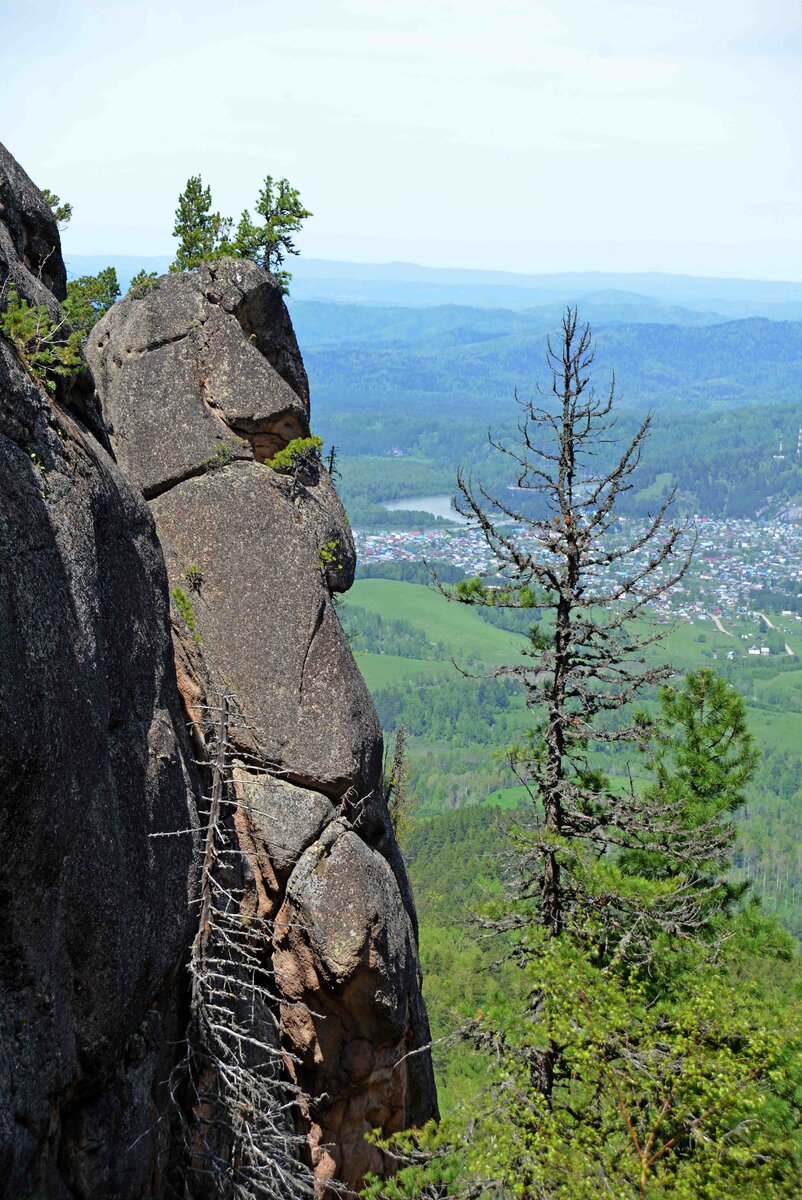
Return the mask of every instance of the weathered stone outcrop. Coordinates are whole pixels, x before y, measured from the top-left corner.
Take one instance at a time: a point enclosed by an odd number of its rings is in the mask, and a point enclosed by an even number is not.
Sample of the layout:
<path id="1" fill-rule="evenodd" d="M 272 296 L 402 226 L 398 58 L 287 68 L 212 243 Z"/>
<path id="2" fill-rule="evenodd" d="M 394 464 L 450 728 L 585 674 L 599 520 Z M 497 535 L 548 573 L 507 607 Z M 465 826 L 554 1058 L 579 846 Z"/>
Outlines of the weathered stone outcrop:
<path id="1" fill-rule="evenodd" d="M 293 475 L 276 474 L 262 460 L 309 430 L 309 384 L 276 281 L 252 263 L 222 261 L 189 276 L 168 276 L 142 296 L 119 303 L 92 334 L 87 352 L 96 373 L 41 383 L 0 335 L 0 1180 L 0 1194 L 44 1200 L 152 1200 L 181 1192 L 206 1200 L 202 1177 L 189 1176 L 166 1086 L 187 1030 L 189 981 L 186 965 L 197 922 L 198 772 L 214 743 L 206 705 L 219 690 L 233 693 L 231 786 L 242 801 L 230 828 L 239 841 L 243 917 L 265 917 L 271 926 L 260 950 L 281 991 L 276 1009 L 287 1068 L 310 1098 L 299 1118 L 320 1183 L 334 1175 L 352 1185 L 383 1163 L 362 1134 L 422 1122 L 437 1110 L 428 1053 L 428 1025 L 421 1000 L 415 915 L 404 866 L 390 829 L 381 784 L 381 738 L 376 716 L 339 625 L 331 597 L 353 581 L 355 554 L 347 521 L 327 473 L 313 460 Z M 59 324 L 66 284 L 56 225 L 43 196 L 0 145 L 0 310 L 12 289 Z"/>
<path id="2" fill-rule="evenodd" d="M 426 1120 L 437 1111 L 429 1055 L 418 1052 L 430 1037 L 421 998 L 415 915 L 404 866 L 389 826 L 381 781 L 381 735 L 373 707 L 333 609 L 332 592 L 348 589 L 354 576 L 354 547 L 347 521 L 324 467 L 313 463 L 297 475 L 277 473 L 261 461 L 293 438 L 309 435 L 307 380 L 286 310 L 274 279 L 253 264 L 223 259 L 189 275 L 167 276 L 143 295 L 117 304 L 91 334 L 88 351 L 120 466 L 150 500 L 179 609 L 174 616 L 179 680 L 189 714 L 198 713 L 211 694 L 227 688 L 234 696 L 233 733 L 237 787 L 245 801 L 236 828 L 249 870 L 245 907 L 276 922 L 274 936 L 264 949 L 284 998 L 280 1016 L 289 1067 L 312 1098 L 306 1119 L 316 1173 L 355 1185 L 368 1168 L 381 1169 L 381 1158 L 362 1138 L 372 1127 L 391 1131 Z"/>
<path id="3" fill-rule="evenodd" d="M 308 434 L 308 382 L 286 309 L 272 280 L 253 263 L 224 261 L 204 267 L 188 288 L 185 275 L 167 275 L 141 299 L 126 298 L 95 333 L 88 349 L 119 463 L 126 474 L 149 499 L 184 479 L 205 472 L 210 464 L 243 458 L 269 457 L 290 439 Z"/>
<path id="4" fill-rule="evenodd" d="M 151 513 L 80 416 L 86 407 L 65 384 L 53 394 L 31 376 L 10 344 L 0 337 L 0 938 L 0 1191 L 4 1196 L 94 1200 L 114 1196 L 132 1200 L 161 1194 L 169 1149 L 163 1085 L 185 1020 L 181 1011 L 182 964 L 191 935 L 189 895 L 193 837 L 152 837 L 195 824 L 191 763 L 169 632 L 167 579 Z M 55 223 L 40 194 L 7 152 L 0 146 L 0 286 L 9 274 L 20 294 L 57 315 L 66 280 Z"/>

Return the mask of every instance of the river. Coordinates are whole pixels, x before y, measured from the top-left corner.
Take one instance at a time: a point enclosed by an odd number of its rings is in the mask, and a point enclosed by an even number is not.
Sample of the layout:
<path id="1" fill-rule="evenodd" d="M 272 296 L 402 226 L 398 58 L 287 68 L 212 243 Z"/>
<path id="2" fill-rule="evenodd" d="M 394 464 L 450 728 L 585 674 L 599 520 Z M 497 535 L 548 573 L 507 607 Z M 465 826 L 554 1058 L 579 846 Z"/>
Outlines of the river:
<path id="1" fill-rule="evenodd" d="M 468 518 L 460 514 L 453 508 L 451 495 L 431 495 L 419 497 L 409 497 L 388 501 L 381 501 L 381 506 L 390 511 L 400 511 L 425 512 L 435 516 L 440 517 L 460 525 L 466 525 L 470 523 Z"/>

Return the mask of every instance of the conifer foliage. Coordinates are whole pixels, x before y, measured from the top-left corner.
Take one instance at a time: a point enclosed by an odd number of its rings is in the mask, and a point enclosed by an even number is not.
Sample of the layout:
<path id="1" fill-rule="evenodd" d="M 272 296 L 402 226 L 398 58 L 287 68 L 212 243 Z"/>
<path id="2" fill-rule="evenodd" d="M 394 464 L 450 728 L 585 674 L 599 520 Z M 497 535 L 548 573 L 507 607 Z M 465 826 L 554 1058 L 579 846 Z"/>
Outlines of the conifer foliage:
<path id="1" fill-rule="evenodd" d="M 286 256 L 299 254 L 292 236 L 301 229 L 304 220 L 313 214 L 301 204 L 299 192 L 285 179 L 276 180 L 270 175 L 266 176 L 255 206 L 255 219 L 244 209 L 235 229 L 233 220 L 213 210 L 210 186 L 204 187 L 201 175 L 190 177 L 179 200 L 175 216 L 174 236 L 180 240 L 171 271 L 196 270 L 202 263 L 226 256 L 248 258 L 274 274 L 284 293 L 288 291 L 291 274 L 283 268 Z"/>
<path id="2" fill-rule="evenodd" d="M 692 861 L 700 851 L 692 830 L 682 829 L 675 806 L 661 793 L 642 798 L 633 787 L 622 796 L 600 768 L 600 753 L 617 744 L 642 745 L 648 733 L 643 716 L 631 713 L 631 703 L 643 689 L 666 680 L 671 671 L 649 653 L 660 635 L 641 621 L 651 605 L 682 579 L 691 549 L 684 525 L 669 521 L 670 495 L 645 528 L 631 539 L 610 539 L 618 524 L 616 500 L 630 489 L 650 423 L 648 417 L 612 468 L 599 470 L 594 464 L 613 427 L 614 384 L 599 398 L 590 382 L 593 353 L 590 328 L 579 324 L 575 309 L 564 315 L 559 345 L 548 345 L 551 385 L 542 402 L 523 401 L 517 444 L 490 443 L 510 461 L 518 492 L 534 503 L 529 507 L 490 495 L 482 485 L 460 473 L 461 510 L 476 521 L 504 581 L 495 587 L 478 578 L 445 591 L 462 604 L 533 609 L 551 621 L 552 636 L 544 636 L 542 622 L 533 627 L 522 663 L 498 668 L 497 675 L 516 679 L 524 688 L 532 717 L 531 737 L 508 752 L 511 767 L 531 798 L 532 830 L 521 838 L 523 921 L 539 923 L 554 936 L 584 923 L 589 906 L 596 907 L 602 891 L 610 927 L 622 944 L 632 922 L 651 925 L 682 918 L 673 908 L 668 915 L 629 889 L 628 896 L 592 867 L 613 848 L 649 851 L 670 844 L 673 855 Z M 641 954 L 649 951 L 640 936 L 631 947 Z"/>
<path id="3" fill-rule="evenodd" d="M 220 256 L 220 247 L 230 231 L 231 222 L 222 218 L 219 212 L 212 212 L 211 187 L 204 187 L 200 174 L 189 178 L 185 188 L 179 197 L 173 234 L 179 241 L 176 257 L 169 270 L 176 272 L 196 269 L 202 263 Z"/>

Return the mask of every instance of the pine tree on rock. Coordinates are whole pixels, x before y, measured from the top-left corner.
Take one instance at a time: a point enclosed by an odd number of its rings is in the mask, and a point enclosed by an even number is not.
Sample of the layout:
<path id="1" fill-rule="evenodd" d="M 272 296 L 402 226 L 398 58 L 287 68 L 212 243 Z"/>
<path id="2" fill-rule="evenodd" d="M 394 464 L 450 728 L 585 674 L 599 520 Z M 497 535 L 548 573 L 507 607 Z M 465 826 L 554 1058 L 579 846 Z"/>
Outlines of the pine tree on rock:
<path id="1" fill-rule="evenodd" d="M 201 175 L 195 175 L 188 180 L 184 192 L 180 194 L 175 216 L 174 236 L 180 240 L 175 260 L 169 269 L 174 272 L 195 270 L 204 262 L 213 260 L 225 253 L 223 246 L 231 227 L 231 221 L 221 217 L 220 212 L 212 212 L 212 200 L 210 187 L 203 187 Z"/>
<path id="2" fill-rule="evenodd" d="M 270 175 L 266 176 L 255 206 L 256 215 L 263 221 L 254 220 L 247 209 L 243 210 L 235 230 L 232 219 L 212 210 L 211 189 L 203 186 L 201 175 L 190 177 L 179 199 L 173 233 L 180 241 L 175 260 L 169 269 L 173 272 L 195 270 L 203 263 L 227 256 L 250 259 L 272 273 L 284 294 L 288 293 L 291 274 L 282 268 L 287 255 L 299 255 L 292 235 L 300 230 L 305 219 L 312 215 L 301 203 L 299 192 L 285 179 L 276 180 Z"/>
<path id="3" fill-rule="evenodd" d="M 300 230 L 304 220 L 313 214 L 302 205 L 298 190 L 292 187 L 287 179 L 274 180 L 272 176 L 267 175 L 255 206 L 256 214 L 264 219 L 261 225 L 253 221 L 248 210 L 243 211 L 233 241 L 236 255 L 251 259 L 271 272 L 277 279 L 284 293 L 288 291 L 291 274 L 282 268 L 287 255 L 298 255 L 292 235 Z"/>

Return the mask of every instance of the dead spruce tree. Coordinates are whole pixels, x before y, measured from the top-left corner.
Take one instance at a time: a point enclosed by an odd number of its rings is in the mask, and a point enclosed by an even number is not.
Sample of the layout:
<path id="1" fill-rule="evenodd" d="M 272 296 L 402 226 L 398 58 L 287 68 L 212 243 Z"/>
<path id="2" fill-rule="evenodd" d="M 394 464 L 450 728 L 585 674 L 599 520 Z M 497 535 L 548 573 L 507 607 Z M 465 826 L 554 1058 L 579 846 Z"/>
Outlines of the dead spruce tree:
<path id="1" fill-rule="evenodd" d="M 248 784 L 259 784 L 260 768 L 239 764 L 228 734 L 232 698 L 224 693 L 208 712 L 208 734 L 214 751 L 211 763 L 205 764 L 211 783 L 199 870 L 197 931 L 190 953 L 191 998 L 185 1055 L 172 1074 L 170 1090 L 184 1135 L 186 1165 L 184 1195 L 199 1200 L 214 1196 L 232 1200 L 289 1200 L 320 1195 L 307 1159 L 308 1145 L 301 1126 L 310 1101 L 290 1080 L 279 1028 L 279 1006 L 288 1002 L 278 994 L 269 957 L 274 924 L 249 904 L 248 884 L 254 869 L 238 833 L 254 806 Z M 334 1181 L 326 1191 L 336 1195 L 342 1189 Z"/>
<path id="2" fill-rule="evenodd" d="M 673 493 L 638 528 L 618 524 L 617 501 L 631 489 L 651 420 L 647 417 L 623 451 L 609 466 L 615 383 L 600 397 L 590 383 L 594 355 L 590 327 L 579 323 L 575 308 L 565 311 L 558 344 L 547 343 L 551 387 L 539 390 L 537 401 L 520 401 L 519 438 L 509 445 L 490 437 L 491 446 L 509 461 L 516 488 L 500 499 L 463 471 L 458 476 L 460 511 L 475 521 L 495 561 L 496 584 L 487 577 L 440 589 L 460 603 L 528 608 L 548 618 L 534 625 L 521 662 L 496 670 L 521 682 L 533 720 L 528 739 L 508 752 L 511 769 L 530 797 L 531 828 L 517 836 L 519 884 L 505 927 L 540 923 L 553 937 L 582 928 L 591 913 L 607 947 L 631 961 L 646 961 L 661 930 L 694 934 L 710 911 L 700 901 L 701 865 L 715 849 L 710 840 L 729 845 L 729 835 L 714 824 L 690 828 L 676 795 L 653 788 L 647 797 L 633 785 L 623 791 L 610 785 L 594 754 L 624 743 L 643 748 L 650 738 L 650 721 L 630 707 L 641 692 L 665 680 L 672 672 L 649 652 L 662 633 L 645 619 L 651 606 L 681 580 L 689 564 L 693 538 L 686 526 L 667 517 Z M 678 865 L 670 888 L 640 887 L 615 870 L 616 856 L 628 850 L 670 853 Z"/>

